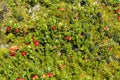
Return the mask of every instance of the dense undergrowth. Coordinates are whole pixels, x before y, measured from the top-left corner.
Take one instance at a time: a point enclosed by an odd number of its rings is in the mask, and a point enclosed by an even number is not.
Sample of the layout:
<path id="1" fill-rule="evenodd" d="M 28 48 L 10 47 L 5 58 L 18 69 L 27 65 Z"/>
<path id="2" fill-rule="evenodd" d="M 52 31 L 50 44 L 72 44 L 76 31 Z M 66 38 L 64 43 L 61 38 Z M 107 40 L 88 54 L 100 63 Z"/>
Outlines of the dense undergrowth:
<path id="1" fill-rule="evenodd" d="M 3 80 L 120 80 L 120 22 L 120 7 L 119 0 L 25 0 L 2 0 L 0 3 L 0 29 L 1 27 L 0 36 L 0 79 Z"/>

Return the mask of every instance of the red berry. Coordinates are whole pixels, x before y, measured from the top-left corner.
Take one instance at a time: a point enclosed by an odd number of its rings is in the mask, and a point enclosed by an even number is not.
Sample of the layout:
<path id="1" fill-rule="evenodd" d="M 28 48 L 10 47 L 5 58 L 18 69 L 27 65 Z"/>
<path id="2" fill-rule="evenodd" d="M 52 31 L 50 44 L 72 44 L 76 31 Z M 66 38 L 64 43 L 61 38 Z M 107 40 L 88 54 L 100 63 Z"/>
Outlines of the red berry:
<path id="1" fill-rule="evenodd" d="M 118 16 L 117 19 L 120 20 L 120 16 Z"/>
<path id="2" fill-rule="evenodd" d="M 25 78 L 16 78 L 16 80 L 25 80 Z"/>
<path id="3" fill-rule="evenodd" d="M 112 51 L 112 47 L 111 45 L 108 49 L 111 51 Z"/>
<path id="4" fill-rule="evenodd" d="M 61 68 L 64 68 L 65 66 L 65 64 L 62 64 Z"/>
<path id="5" fill-rule="evenodd" d="M 24 51 L 20 53 L 23 55 L 21 56 L 26 56 L 27 53 Z"/>
<path id="6" fill-rule="evenodd" d="M 116 13 L 120 13 L 120 8 L 116 10 Z"/>
<path id="7" fill-rule="evenodd" d="M 10 56 L 15 56 L 15 53 L 14 52 L 10 52 Z"/>
<path id="8" fill-rule="evenodd" d="M 65 9 L 63 8 L 58 8 L 59 11 L 63 11 Z"/>
<path id="9" fill-rule="evenodd" d="M 56 30 L 56 26 L 52 26 L 52 30 Z"/>
<path id="10" fill-rule="evenodd" d="M 15 32 L 18 33 L 19 31 L 20 30 L 16 29 Z"/>
<path id="11" fill-rule="evenodd" d="M 32 36 L 32 39 L 34 39 L 34 36 Z"/>
<path id="12" fill-rule="evenodd" d="M 39 76 L 36 74 L 32 76 L 32 80 L 38 79 Z"/>
<path id="13" fill-rule="evenodd" d="M 109 27 L 107 26 L 105 26 L 104 29 L 105 31 L 109 31 Z"/>
<path id="14" fill-rule="evenodd" d="M 21 78 L 21 80 L 25 80 L 25 78 Z"/>
<path id="15" fill-rule="evenodd" d="M 120 4 L 117 4 L 118 7 L 120 7 Z"/>
<path id="16" fill-rule="evenodd" d="M 15 45 L 9 48 L 10 52 L 14 52 L 19 49 L 17 45 Z"/>
<path id="17" fill-rule="evenodd" d="M 10 31 L 11 29 L 12 28 L 8 26 L 7 28 L 6 26 L 6 31 Z"/>
<path id="18" fill-rule="evenodd" d="M 54 75 L 51 73 L 47 73 L 46 76 L 48 77 L 52 77 Z"/>
<path id="19" fill-rule="evenodd" d="M 68 42 L 69 40 L 70 42 L 71 38 L 70 36 L 66 36 L 65 38 Z"/>
<path id="20" fill-rule="evenodd" d="M 35 40 L 33 42 L 35 46 L 39 46 L 39 41 Z"/>
<path id="21" fill-rule="evenodd" d="M 20 78 L 16 78 L 16 80 L 20 80 Z"/>

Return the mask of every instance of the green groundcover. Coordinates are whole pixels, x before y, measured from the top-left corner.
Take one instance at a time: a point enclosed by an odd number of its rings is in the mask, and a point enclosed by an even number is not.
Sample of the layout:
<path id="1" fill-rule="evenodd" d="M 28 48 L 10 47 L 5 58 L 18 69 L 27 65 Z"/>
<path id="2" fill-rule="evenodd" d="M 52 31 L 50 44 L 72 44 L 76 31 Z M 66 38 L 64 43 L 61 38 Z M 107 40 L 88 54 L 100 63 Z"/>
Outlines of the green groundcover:
<path id="1" fill-rule="evenodd" d="M 120 0 L 0 0 L 0 80 L 120 80 Z"/>

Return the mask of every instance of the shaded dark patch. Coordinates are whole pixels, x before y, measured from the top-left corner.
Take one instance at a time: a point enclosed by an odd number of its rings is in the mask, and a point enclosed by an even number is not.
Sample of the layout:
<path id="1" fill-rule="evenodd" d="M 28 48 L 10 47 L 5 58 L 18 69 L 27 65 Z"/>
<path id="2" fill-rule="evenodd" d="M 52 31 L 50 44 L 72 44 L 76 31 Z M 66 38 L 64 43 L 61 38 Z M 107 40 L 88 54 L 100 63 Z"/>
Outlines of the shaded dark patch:
<path id="1" fill-rule="evenodd" d="M 61 53 L 65 53 L 68 52 L 64 49 L 61 49 L 60 51 Z"/>
<path id="2" fill-rule="evenodd" d="M 115 42 L 119 41 L 119 37 L 118 33 L 114 33 L 113 38 L 113 39 Z"/>
<path id="3" fill-rule="evenodd" d="M 94 45 L 96 46 L 94 47 L 98 47 L 99 46 L 97 41 Z"/>
<path id="4" fill-rule="evenodd" d="M 7 35 L 11 32 L 8 31 L 6 31 L 5 34 Z"/>
<path id="5" fill-rule="evenodd" d="M 27 59 L 34 60 L 29 56 L 31 55 L 27 55 Z"/>
<path id="6" fill-rule="evenodd" d="M 90 34 L 86 34 L 85 37 L 86 39 L 90 38 L 91 35 Z"/>
<path id="7" fill-rule="evenodd" d="M 33 32 L 37 31 L 34 29 L 36 28 L 31 28 L 29 29 L 28 30 L 28 31 Z"/>
<path id="8" fill-rule="evenodd" d="M 80 2 L 81 7 L 82 6 L 86 4 L 87 3 L 83 0 Z"/>
<path id="9" fill-rule="evenodd" d="M 34 50 L 37 52 L 39 52 L 39 50 L 37 49 Z"/>
<path id="10" fill-rule="evenodd" d="M 0 70 L 0 74 L 4 74 L 4 70 Z"/>
<path id="11" fill-rule="evenodd" d="M 14 0 L 15 5 L 18 6 L 17 1 L 18 0 Z"/>
<path id="12" fill-rule="evenodd" d="M 9 39 L 8 41 L 7 39 L 7 44 L 15 42 L 11 39 Z"/>
<path id="13" fill-rule="evenodd" d="M 28 1 L 28 5 L 29 3 L 33 8 L 35 5 L 36 4 L 32 1 Z"/>
<path id="14" fill-rule="evenodd" d="M 77 45 L 73 45 L 72 48 L 74 50 L 77 52 L 78 52 L 78 46 Z"/>
<path id="15" fill-rule="evenodd" d="M 116 42 L 119 44 L 120 46 L 120 40 Z"/>
<path id="16" fill-rule="evenodd" d="M 93 22 L 93 25 L 96 25 L 96 22 Z"/>
<path id="17" fill-rule="evenodd" d="M 31 69 L 28 69 L 29 72 L 33 72 L 33 69 L 29 68 Z"/>
<path id="18" fill-rule="evenodd" d="M 101 3 L 105 4 L 107 7 L 107 3 L 106 0 L 101 0 Z"/>
<path id="19" fill-rule="evenodd" d="M 111 61 L 109 58 L 105 60 L 107 61 L 106 62 L 109 64 Z"/>
<path id="20" fill-rule="evenodd" d="M 100 57 L 102 54 L 102 52 L 100 51 L 98 52 L 97 52 Z"/>
<path id="21" fill-rule="evenodd" d="M 4 19 L 4 15 L 3 17 L 4 14 L 1 10 L 0 13 L 0 21 Z"/>
<path id="22" fill-rule="evenodd" d="M 101 58 L 96 58 L 95 60 L 99 62 L 101 61 Z"/>
<path id="23" fill-rule="evenodd" d="M 78 48 L 78 46 L 77 45 L 73 45 L 73 49 Z"/>
<path id="24" fill-rule="evenodd" d="M 4 6 L 3 9 L 4 12 L 7 12 L 7 6 Z"/>
<path id="25" fill-rule="evenodd" d="M 94 48 L 90 47 L 89 46 L 89 51 L 92 52 L 94 51 Z"/>
<path id="26" fill-rule="evenodd" d="M 108 36 L 108 32 L 106 31 L 104 31 L 104 36 Z"/>
<path id="27" fill-rule="evenodd" d="M 70 1 L 73 5 L 74 1 L 74 0 L 70 0 Z"/>
<path id="28" fill-rule="evenodd" d="M 91 19 L 97 19 L 97 17 L 93 15 L 91 15 Z"/>
<path id="29" fill-rule="evenodd" d="M 82 36 L 86 36 L 86 33 L 84 32 L 81 33 Z"/>

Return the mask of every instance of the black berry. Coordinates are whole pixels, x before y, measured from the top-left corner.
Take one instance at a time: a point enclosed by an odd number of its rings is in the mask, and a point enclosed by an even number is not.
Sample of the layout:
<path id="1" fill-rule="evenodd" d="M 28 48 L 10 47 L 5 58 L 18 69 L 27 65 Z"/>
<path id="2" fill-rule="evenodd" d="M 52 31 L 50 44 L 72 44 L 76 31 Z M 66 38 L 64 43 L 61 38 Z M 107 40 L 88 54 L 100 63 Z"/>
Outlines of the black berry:
<path id="1" fill-rule="evenodd" d="M 18 16 L 17 19 L 18 21 L 22 21 L 23 19 L 23 17 L 22 16 Z"/>
<path id="2" fill-rule="evenodd" d="M 74 22 L 71 18 L 69 23 L 71 24 L 75 23 Z"/>
<path id="3" fill-rule="evenodd" d="M 4 54 L 3 56 L 4 58 L 8 58 L 8 54 Z"/>
<path id="4" fill-rule="evenodd" d="M 103 16 L 102 15 L 100 12 L 97 12 L 97 15 L 99 18 Z"/>
<path id="5" fill-rule="evenodd" d="M 87 3 L 83 0 L 80 2 L 81 7 L 82 6 L 86 4 Z"/>

